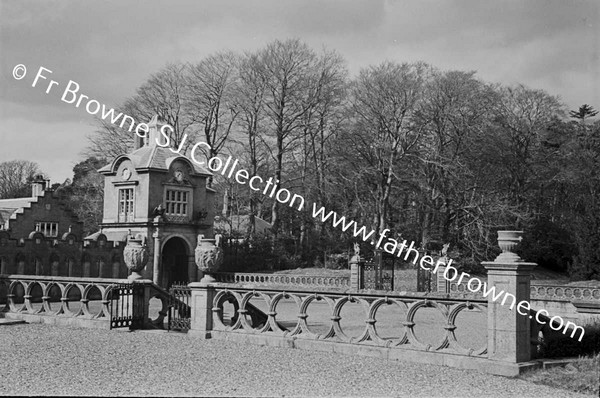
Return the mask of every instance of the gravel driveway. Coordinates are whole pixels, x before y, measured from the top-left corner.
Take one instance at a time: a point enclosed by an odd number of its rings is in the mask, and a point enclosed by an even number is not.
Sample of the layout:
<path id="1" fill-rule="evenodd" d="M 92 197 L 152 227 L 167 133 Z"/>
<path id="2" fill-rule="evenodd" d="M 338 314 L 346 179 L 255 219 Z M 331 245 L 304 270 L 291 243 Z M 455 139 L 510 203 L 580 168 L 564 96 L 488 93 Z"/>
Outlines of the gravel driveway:
<path id="1" fill-rule="evenodd" d="M 195 339 L 184 334 L 160 332 L 120 332 L 103 330 L 62 328 L 39 324 L 0 326 L 0 393 L 5 395 L 175 395 L 236 396 L 352 396 L 503 397 L 549 397 L 578 396 L 570 392 L 533 384 L 522 380 L 499 377 L 475 372 L 435 366 L 383 360 L 375 358 L 238 344 L 224 341 Z"/>

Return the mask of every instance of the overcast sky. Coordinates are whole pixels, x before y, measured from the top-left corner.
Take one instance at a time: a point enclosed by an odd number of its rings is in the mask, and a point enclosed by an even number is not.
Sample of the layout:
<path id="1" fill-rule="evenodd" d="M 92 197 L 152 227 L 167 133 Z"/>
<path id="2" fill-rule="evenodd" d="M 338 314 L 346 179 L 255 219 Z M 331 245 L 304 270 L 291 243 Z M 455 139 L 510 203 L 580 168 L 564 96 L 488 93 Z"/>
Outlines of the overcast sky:
<path id="1" fill-rule="evenodd" d="M 254 50 L 275 39 L 300 38 L 317 50 L 323 46 L 339 51 L 346 59 L 352 75 L 363 67 L 387 60 L 402 62 L 424 61 L 441 69 L 475 70 L 482 79 L 509 85 L 519 83 L 559 96 L 570 110 L 587 103 L 600 110 L 600 0 L 522 1 L 496 0 L 332 1 L 328 0 L 210 1 L 18 1 L 0 0 L 0 160 L 25 159 L 36 161 L 55 183 L 72 177 L 72 168 L 82 157 L 87 135 L 94 131 L 94 119 L 84 110 L 62 102 L 59 97 L 70 79 L 79 83 L 81 92 L 111 107 L 116 107 L 152 74 L 168 62 L 177 61 L 195 62 L 216 51 L 227 49 L 238 51 Z M 47 81 L 30 87 L 40 65 L 52 71 L 48 76 L 60 83 L 49 94 L 45 93 Z M 13 79 L 13 69 L 18 63 L 27 66 L 27 75 L 21 80 Z"/>

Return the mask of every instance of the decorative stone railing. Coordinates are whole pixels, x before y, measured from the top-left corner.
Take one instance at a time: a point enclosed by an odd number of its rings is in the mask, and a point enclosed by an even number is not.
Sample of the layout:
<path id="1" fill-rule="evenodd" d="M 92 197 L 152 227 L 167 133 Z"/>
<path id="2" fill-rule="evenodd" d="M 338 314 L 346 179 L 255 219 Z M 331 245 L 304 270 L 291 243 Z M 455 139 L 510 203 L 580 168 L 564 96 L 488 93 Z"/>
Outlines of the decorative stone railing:
<path id="1" fill-rule="evenodd" d="M 285 290 L 262 288 L 239 288 L 221 284 L 206 289 L 212 292 L 212 337 L 238 334 L 270 337 L 277 336 L 282 338 L 356 344 L 364 346 L 437 352 L 487 358 L 487 300 L 425 299 L 408 295 L 321 293 L 303 290 Z M 483 344 L 479 347 L 468 346 L 476 339 L 469 338 L 464 341 L 457 340 L 457 318 L 466 316 L 469 321 L 471 317 L 481 317 L 479 328 L 476 322 L 465 322 L 461 331 L 477 335 Z M 246 309 L 249 303 L 258 308 L 262 308 L 268 318 L 258 319 Z M 437 319 L 438 335 L 433 344 L 429 335 L 436 325 L 424 320 L 427 316 Z M 313 310 L 321 311 L 320 322 L 317 330 L 311 314 Z M 379 328 L 378 322 L 389 322 L 393 318 L 399 322 L 393 327 Z M 385 308 L 403 313 L 403 317 L 379 313 Z M 360 308 L 358 315 L 349 309 L 351 315 L 346 315 L 346 308 L 357 302 L 353 310 Z M 238 311 L 226 310 L 232 316 L 226 317 L 224 307 L 227 303 Z M 353 331 L 345 326 L 354 324 Z M 192 287 L 193 294 L 199 292 Z M 281 304 L 288 307 L 280 309 Z"/>
<path id="2" fill-rule="evenodd" d="M 335 277 L 313 276 L 304 275 L 282 274 L 243 273 L 215 273 L 213 275 L 217 282 L 232 283 L 247 283 L 263 285 L 287 285 L 313 287 L 315 286 L 333 288 L 350 288 L 350 277 Z"/>
<path id="3" fill-rule="evenodd" d="M 51 315 L 65 317 L 109 320 L 110 314 L 110 297 L 111 285 L 119 280 L 115 279 L 35 276 L 23 275 L 5 275 L 0 277 L 0 305 L 4 304 L 6 312 L 36 315 Z"/>
<path id="4" fill-rule="evenodd" d="M 71 319 L 76 323 L 82 321 L 81 326 L 90 326 L 89 321 L 100 322 L 104 327 L 108 327 L 110 319 L 110 306 L 112 298 L 111 292 L 114 284 L 125 281 L 120 279 L 98 278 L 64 277 L 32 276 L 28 275 L 0 275 L 0 312 L 6 312 L 7 317 L 39 321 L 41 317 L 53 317 L 57 319 L 66 320 L 66 324 L 72 324 Z M 160 309 L 157 308 L 158 315 L 147 320 L 147 326 L 161 327 L 165 317 L 168 313 L 168 293 L 149 281 L 142 281 L 146 289 L 145 297 L 147 306 L 153 298 L 160 300 Z"/>
<path id="5" fill-rule="evenodd" d="M 556 286 L 550 285 L 537 285 L 532 282 L 530 289 L 530 296 L 532 300 L 542 300 L 571 301 L 575 300 L 592 301 L 600 301 L 600 288 L 594 287 L 560 285 Z M 458 284 L 452 281 L 449 285 L 449 294 L 459 294 L 477 297 L 482 297 L 482 291 L 475 293 L 470 292 L 464 283 Z"/>
<path id="6" fill-rule="evenodd" d="M 457 294 L 465 296 L 483 298 L 483 296 L 481 290 L 475 293 L 472 292 L 467 289 L 467 285 L 463 283 L 459 285 L 457 285 L 457 283 L 452 282 L 448 284 L 449 292 L 451 294 Z M 441 292 L 438 290 L 439 293 L 443 293 Z"/>
<path id="7" fill-rule="evenodd" d="M 566 285 L 560 286 L 534 285 L 533 282 L 530 289 L 532 299 L 547 300 L 566 300 L 571 301 L 575 300 L 596 301 L 600 301 L 600 288 L 596 287 L 570 286 Z"/>

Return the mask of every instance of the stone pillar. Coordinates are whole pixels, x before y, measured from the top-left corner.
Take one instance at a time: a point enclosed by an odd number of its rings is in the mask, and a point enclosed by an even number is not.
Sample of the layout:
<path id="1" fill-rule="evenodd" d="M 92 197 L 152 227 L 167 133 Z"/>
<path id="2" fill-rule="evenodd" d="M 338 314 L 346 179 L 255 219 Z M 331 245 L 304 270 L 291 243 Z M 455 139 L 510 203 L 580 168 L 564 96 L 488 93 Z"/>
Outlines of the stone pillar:
<path id="1" fill-rule="evenodd" d="M 213 326 L 213 301 L 215 294 L 215 290 L 210 284 L 206 284 L 202 282 L 193 282 L 188 285 L 191 289 L 191 300 L 190 305 L 192 309 L 191 314 L 191 328 L 188 333 L 189 335 L 199 337 L 203 339 L 207 339 L 211 338 L 211 333 Z"/>
<path id="2" fill-rule="evenodd" d="M 161 265 L 162 265 L 160 261 L 161 257 L 161 241 L 160 232 L 158 226 L 153 234 L 154 242 L 153 265 L 153 282 L 158 285 L 160 285 L 160 279 L 161 275 L 160 270 Z"/>
<path id="3" fill-rule="evenodd" d="M 143 325 L 144 329 L 149 329 L 152 327 L 150 318 L 149 317 L 149 303 L 151 298 L 150 295 L 151 294 L 150 289 L 152 281 L 148 280 L 143 280 L 138 279 L 131 282 L 135 283 L 144 283 L 144 290 L 143 313 Z"/>
<path id="4" fill-rule="evenodd" d="M 498 300 L 493 301 L 492 294 L 488 294 L 488 357 L 492 360 L 501 361 L 515 364 L 531 360 L 531 349 L 530 338 L 531 328 L 529 310 L 529 305 L 518 306 L 522 301 L 530 303 L 530 288 L 531 272 L 537 264 L 525 262 L 512 252 L 502 245 L 502 238 L 498 238 L 503 251 L 493 262 L 481 262 L 487 271 L 487 291 L 494 287 Z M 510 238 L 515 241 L 520 241 L 520 234 L 518 238 Z M 499 231 L 499 237 L 504 232 L 510 231 Z M 518 309 L 527 315 L 519 314 Z M 515 297 L 513 306 L 513 299 L 510 295 Z M 498 297 L 501 291 L 505 292 Z"/>
<path id="5" fill-rule="evenodd" d="M 194 256 L 189 256 L 188 261 L 188 279 L 190 282 L 194 282 L 198 281 L 197 274 L 198 276 L 198 271 Z"/>
<path id="6" fill-rule="evenodd" d="M 361 282 L 361 274 L 360 261 L 359 256 L 355 255 L 349 261 L 351 271 L 350 280 L 350 286 L 351 290 L 356 291 L 360 291 L 362 283 Z"/>
<path id="7" fill-rule="evenodd" d="M 437 288 L 437 292 L 440 293 L 445 294 L 449 294 L 450 292 L 450 283 L 445 277 L 444 279 L 444 274 L 446 267 L 442 265 L 440 265 L 437 270 L 436 274 L 435 275 Z"/>

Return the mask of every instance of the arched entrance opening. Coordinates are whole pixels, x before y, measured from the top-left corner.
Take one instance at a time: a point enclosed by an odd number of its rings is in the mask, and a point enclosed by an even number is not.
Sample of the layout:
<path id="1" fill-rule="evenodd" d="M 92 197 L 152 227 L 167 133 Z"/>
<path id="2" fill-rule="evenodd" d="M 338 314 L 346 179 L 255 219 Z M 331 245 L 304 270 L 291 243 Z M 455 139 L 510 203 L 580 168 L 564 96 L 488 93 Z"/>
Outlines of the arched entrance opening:
<path id="1" fill-rule="evenodd" d="M 162 272 L 164 272 L 165 278 L 167 281 L 167 287 L 170 287 L 174 282 L 185 283 L 189 283 L 188 264 L 189 253 L 187 243 L 181 238 L 177 237 L 169 238 L 162 249 Z"/>

